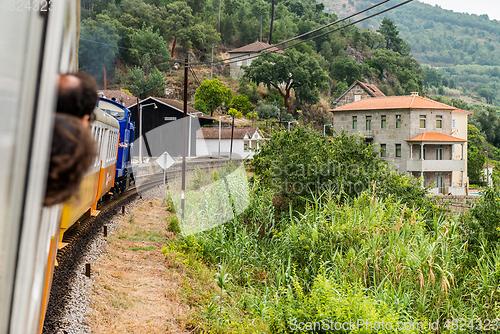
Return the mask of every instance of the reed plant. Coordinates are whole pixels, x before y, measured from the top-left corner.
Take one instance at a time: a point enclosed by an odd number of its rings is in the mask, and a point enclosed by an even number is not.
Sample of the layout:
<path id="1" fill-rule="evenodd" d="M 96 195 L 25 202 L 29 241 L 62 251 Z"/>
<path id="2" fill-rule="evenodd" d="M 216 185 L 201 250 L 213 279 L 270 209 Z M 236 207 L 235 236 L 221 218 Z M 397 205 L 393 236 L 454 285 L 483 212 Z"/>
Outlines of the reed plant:
<path id="1" fill-rule="evenodd" d="M 325 193 L 308 201 L 303 212 L 294 212 L 291 207 L 287 215 L 277 211 L 272 202 L 273 192 L 255 183 L 249 209 L 222 226 L 177 240 L 187 250 L 195 250 L 200 258 L 210 265 L 225 264 L 225 273 L 230 273 L 234 284 L 242 288 L 245 293 L 243 305 L 249 317 L 264 319 L 271 325 L 270 331 L 279 332 L 289 327 L 290 307 L 312 321 L 322 315 L 311 306 L 327 308 L 336 306 L 330 297 L 321 299 L 319 295 L 323 288 L 343 296 L 338 302 L 357 298 L 373 305 L 375 314 L 387 315 L 399 321 L 444 322 L 448 319 L 496 318 L 499 308 L 500 250 L 484 246 L 472 263 L 468 245 L 468 236 L 458 220 L 436 216 L 428 221 L 421 210 L 409 207 L 393 198 L 379 199 L 375 194 L 367 192 L 346 201 L 344 197 Z M 304 295 L 299 299 L 298 291 Z"/>

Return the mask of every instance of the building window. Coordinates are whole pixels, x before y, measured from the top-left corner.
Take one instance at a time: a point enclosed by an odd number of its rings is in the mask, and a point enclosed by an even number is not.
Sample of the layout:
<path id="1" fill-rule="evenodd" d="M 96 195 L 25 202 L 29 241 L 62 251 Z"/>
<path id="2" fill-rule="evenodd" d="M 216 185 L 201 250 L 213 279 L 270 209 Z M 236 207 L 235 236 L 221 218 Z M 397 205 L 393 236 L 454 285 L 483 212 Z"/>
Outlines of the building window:
<path id="1" fill-rule="evenodd" d="M 426 173 L 423 173 L 422 178 L 423 178 L 422 183 L 422 187 L 426 187 L 427 182 Z"/>
<path id="2" fill-rule="evenodd" d="M 381 118 L 381 128 L 384 129 L 387 127 L 386 120 L 386 115 L 382 115 Z"/>
<path id="3" fill-rule="evenodd" d="M 352 125 L 353 129 L 357 129 L 357 116 L 353 116 L 352 119 Z"/>
<path id="4" fill-rule="evenodd" d="M 354 98 L 355 103 L 356 101 L 360 101 L 361 99 L 361 95 L 360 94 L 356 94 L 355 93 Z"/>
<path id="5" fill-rule="evenodd" d="M 456 119 L 452 119 L 452 128 L 455 129 L 456 129 Z"/>
<path id="6" fill-rule="evenodd" d="M 244 141 L 244 152 L 248 152 L 249 150 L 249 146 L 250 142 L 248 141 Z"/>
<path id="7" fill-rule="evenodd" d="M 397 129 L 401 128 L 402 121 L 401 116 L 402 115 L 396 115 L 396 128 L 399 128 Z"/>
<path id="8" fill-rule="evenodd" d="M 436 148 L 436 160 L 443 160 L 443 152 L 442 145 L 437 145 Z"/>
<path id="9" fill-rule="evenodd" d="M 443 125 L 443 116 L 436 116 L 436 128 L 438 129 L 442 129 Z"/>
<path id="10" fill-rule="evenodd" d="M 395 147 L 396 145 L 396 149 L 395 153 L 396 157 L 401 157 L 401 144 L 396 144 Z"/>
<path id="11" fill-rule="evenodd" d="M 436 188 L 438 188 L 438 192 L 442 194 L 444 194 L 444 190 L 443 173 L 436 173 Z"/>
<path id="12" fill-rule="evenodd" d="M 380 150 L 380 156 L 383 158 L 387 157 L 386 156 L 386 144 L 381 144 L 380 147 L 381 147 Z"/>
<path id="13" fill-rule="evenodd" d="M 372 120 L 372 116 L 366 116 L 366 130 L 369 131 L 373 128 L 371 126 Z"/>
<path id="14" fill-rule="evenodd" d="M 420 146 L 419 149 L 419 160 L 425 160 L 426 156 L 426 152 L 425 145 L 423 149 Z M 422 151 L 423 153 L 423 159 L 422 156 Z"/>
<path id="15" fill-rule="evenodd" d="M 420 129 L 425 129 L 426 127 L 426 115 L 420 115 Z"/>

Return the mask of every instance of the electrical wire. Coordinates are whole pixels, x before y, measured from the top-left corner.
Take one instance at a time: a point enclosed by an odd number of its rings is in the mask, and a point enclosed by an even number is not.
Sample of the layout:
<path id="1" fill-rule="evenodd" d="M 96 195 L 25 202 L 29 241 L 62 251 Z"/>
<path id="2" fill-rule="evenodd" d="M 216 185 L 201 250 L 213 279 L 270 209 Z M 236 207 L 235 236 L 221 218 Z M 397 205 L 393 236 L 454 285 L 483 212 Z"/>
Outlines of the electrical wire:
<path id="1" fill-rule="evenodd" d="M 135 48 L 129 48 L 121 46 L 111 44 L 80 38 L 79 40 L 93 43 L 112 47 L 116 47 L 120 49 L 129 50 L 134 50 L 141 53 L 155 56 L 163 58 L 168 59 L 168 61 L 174 61 L 181 62 L 185 61 L 182 59 L 172 58 L 172 57 L 150 52 L 142 51 Z"/>
<path id="2" fill-rule="evenodd" d="M 281 42 L 269 46 L 256 51 L 253 51 L 247 54 L 246 56 L 256 53 L 261 53 L 261 52 L 274 47 L 275 48 L 284 44 L 303 37 L 309 35 L 318 31 L 339 23 L 370 10 L 388 2 L 392 0 L 385 0 L 381 2 L 362 10 L 355 13 L 351 15 L 333 22 L 314 29 L 310 31 Z M 225 62 L 225 61 L 234 59 L 240 57 L 234 57 L 223 60 L 221 60 L 205 63 L 194 63 L 190 65 L 209 64 L 215 64 L 221 62 Z"/>
<path id="3" fill-rule="evenodd" d="M 389 8 L 356 21 L 354 21 L 341 27 L 320 34 L 301 41 L 284 47 L 280 49 L 273 51 L 269 51 L 252 56 L 246 56 L 238 57 L 239 59 L 222 63 L 225 65 L 240 61 L 247 60 L 255 58 L 286 49 L 309 41 L 323 36 L 348 27 L 358 23 L 362 22 L 371 18 L 404 5 L 415 0 L 407 0 L 407 1 Z M 212 63 L 196 63 L 189 66 L 205 66 L 212 65 Z"/>

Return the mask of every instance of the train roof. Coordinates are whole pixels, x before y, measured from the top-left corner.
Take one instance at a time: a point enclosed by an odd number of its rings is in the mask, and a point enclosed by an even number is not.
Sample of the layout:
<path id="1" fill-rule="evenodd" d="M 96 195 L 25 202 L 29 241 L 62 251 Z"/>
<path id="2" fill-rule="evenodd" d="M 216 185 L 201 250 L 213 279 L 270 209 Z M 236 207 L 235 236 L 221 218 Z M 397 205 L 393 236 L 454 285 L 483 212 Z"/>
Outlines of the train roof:
<path id="1" fill-rule="evenodd" d="M 96 107 L 93 112 L 95 116 L 95 120 L 99 121 L 114 127 L 119 128 L 120 126 L 118 120 L 117 120 L 112 116 L 100 109 L 101 108 Z"/>

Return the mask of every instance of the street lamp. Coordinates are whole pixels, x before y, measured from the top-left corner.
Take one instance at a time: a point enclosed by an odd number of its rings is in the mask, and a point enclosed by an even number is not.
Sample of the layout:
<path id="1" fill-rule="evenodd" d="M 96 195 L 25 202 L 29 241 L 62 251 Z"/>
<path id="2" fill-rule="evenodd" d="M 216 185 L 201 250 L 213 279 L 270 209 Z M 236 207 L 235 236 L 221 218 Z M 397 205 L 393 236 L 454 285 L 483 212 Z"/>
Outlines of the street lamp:
<path id="1" fill-rule="evenodd" d="M 227 117 L 231 117 L 229 118 L 233 117 L 230 115 L 226 115 L 224 116 L 219 116 L 219 134 L 218 151 L 218 157 L 220 160 L 221 144 L 221 119 Z"/>
<path id="2" fill-rule="evenodd" d="M 188 159 L 190 159 L 191 151 L 191 118 L 198 114 L 202 114 L 202 112 L 195 112 L 191 113 L 188 113 L 189 119 L 189 124 L 188 136 L 189 134 L 188 141 Z"/>
<path id="3" fill-rule="evenodd" d="M 323 133 L 324 137 L 326 134 L 326 126 L 328 126 L 332 127 L 334 125 L 330 124 L 324 124 L 323 129 Z"/>
<path id="4" fill-rule="evenodd" d="M 156 109 L 158 108 L 156 104 L 155 103 L 151 103 L 143 105 L 139 103 L 139 111 L 140 115 L 139 116 L 140 120 L 139 127 L 139 163 L 142 164 L 143 162 L 143 154 L 142 149 L 143 145 L 142 130 L 142 126 L 143 120 L 142 113 L 143 107 L 148 107 L 146 106 L 154 105 L 154 109 Z"/>

